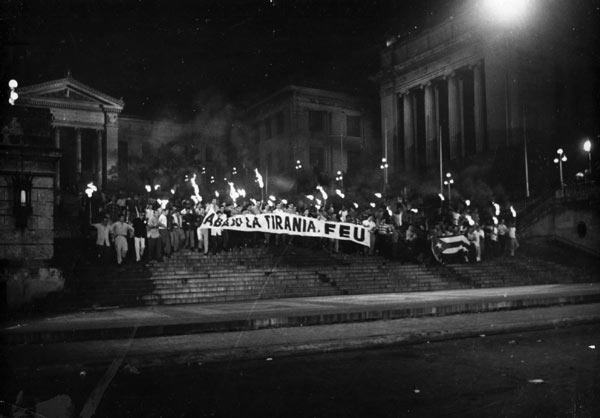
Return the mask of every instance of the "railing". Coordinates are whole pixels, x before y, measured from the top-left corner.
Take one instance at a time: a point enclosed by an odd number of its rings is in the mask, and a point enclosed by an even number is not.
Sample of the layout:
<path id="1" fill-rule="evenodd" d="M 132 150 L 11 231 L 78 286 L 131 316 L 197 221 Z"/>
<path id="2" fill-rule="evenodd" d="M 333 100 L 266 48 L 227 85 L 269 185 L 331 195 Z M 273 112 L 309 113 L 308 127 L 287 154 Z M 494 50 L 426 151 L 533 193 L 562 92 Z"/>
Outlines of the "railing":
<path id="1" fill-rule="evenodd" d="M 596 204 L 600 203 L 600 189 L 594 181 L 585 182 L 566 185 L 564 189 L 553 190 L 542 195 L 524 209 L 519 216 L 519 229 L 521 233 L 526 230 L 538 221 L 551 212 L 559 205 L 572 203 L 589 202 L 592 204 Z"/>

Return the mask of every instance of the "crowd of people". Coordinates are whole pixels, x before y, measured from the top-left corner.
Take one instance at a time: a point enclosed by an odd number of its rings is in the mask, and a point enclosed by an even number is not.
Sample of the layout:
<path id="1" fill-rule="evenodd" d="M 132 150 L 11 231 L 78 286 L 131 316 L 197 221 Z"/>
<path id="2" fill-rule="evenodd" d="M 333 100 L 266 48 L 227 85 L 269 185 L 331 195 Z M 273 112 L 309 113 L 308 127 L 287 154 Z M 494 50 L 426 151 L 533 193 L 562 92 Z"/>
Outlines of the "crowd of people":
<path id="1" fill-rule="evenodd" d="M 498 217 L 491 211 L 486 211 L 481 215 L 479 209 L 463 205 L 459 208 L 447 205 L 426 213 L 400 198 L 360 210 L 353 205 L 347 206 L 342 203 L 319 207 L 310 202 L 300 201 L 296 204 L 248 201 L 238 204 L 213 200 L 204 204 L 188 200 L 167 202 L 151 198 L 142 201 L 138 196 L 122 197 L 112 196 L 110 201 L 98 205 L 90 214 L 90 224 L 96 231 L 96 244 L 98 257 L 104 260 L 116 254 L 116 260 L 119 265 L 129 258 L 136 262 L 154 260 L 160 261 L 178 251 L 197 251 L 203 254 L 215 253 L 242 247 L 292 245 L 319 248 L 336 253 L 371 255 L 377 254 L 394 260 L 423 263 L 433 261 L 432 244 L 439 238 L 458 236 L 465 236 L 470 244 L 449 256 L 435 257 L 440 262 L 476 262 L 504 255 L 514 255 L 518 245 L 515 219 L 510 213 Z M 370 236 L 370 246 L 366 247 L 350 241 L 281 234 L 235 231 L 219 228 L 198 228 L 210 210 L 229 217 L 241 214 L 290 213 L 327 221 L 361 224 L 366 227 Z"/>

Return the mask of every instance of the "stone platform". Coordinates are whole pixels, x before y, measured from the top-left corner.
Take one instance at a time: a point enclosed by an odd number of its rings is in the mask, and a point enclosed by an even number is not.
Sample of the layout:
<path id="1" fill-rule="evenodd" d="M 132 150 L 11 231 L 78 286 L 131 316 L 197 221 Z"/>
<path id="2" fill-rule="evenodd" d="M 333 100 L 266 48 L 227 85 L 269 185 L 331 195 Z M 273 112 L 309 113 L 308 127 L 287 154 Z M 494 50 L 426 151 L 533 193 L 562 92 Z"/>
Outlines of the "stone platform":
<path id="1" fill-rule="evenodd" d="M 578 304 L 600 303 L 600 283 L 577 283 L 481 289 L 467 289 L 423 292 L 293 298 L 239 302 L 167 306 L 156 306 L 82 311 L 70 314 L 50 314 L 38 317 L 5 322 L 2 327 L 2 345 L 6 347 L 21 344 L 40 344 L 85 341 L 131 339 L 278 328 L 310 326 L 408 318 L 452 315 Z"/>

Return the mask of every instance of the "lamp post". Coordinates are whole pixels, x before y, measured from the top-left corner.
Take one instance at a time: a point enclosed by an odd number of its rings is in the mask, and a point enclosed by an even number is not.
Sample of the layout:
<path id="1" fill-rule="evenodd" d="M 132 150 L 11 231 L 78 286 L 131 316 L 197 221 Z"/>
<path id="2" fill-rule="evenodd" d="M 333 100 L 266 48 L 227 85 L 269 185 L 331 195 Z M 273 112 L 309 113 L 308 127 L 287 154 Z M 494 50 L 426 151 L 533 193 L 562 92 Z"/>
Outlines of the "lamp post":
<path id="1" fill-rule="evenodd" d="M 451 185 L 454 184 L 454 179 L 453 181 L 452 176 L 450 172 L 446 173 L 446 178 L 447 178 L 444 182 L 444 186 L 445 184 L 448 188 L 448 200 L 451 201 Z"/>
<path id="2" fill-rule="evenodd" d="M 563 162 L 567 162 L 567 158 L 562 148 L 557 149 L 557 156 L 554 160 L 554 163 L 559 165 L 559 171 L 561 188 L 563 198 L 565 195 L 565 186 L 563 178 Z"/>
<path id="3" fill-rule="evenodd" d="M 380 169 L 384 170 L 383 171 L 383 176 L 384 190 L 388 183 L 388 164 L 386 156 L 381 159 Z"/>
<path id="4" fill-rule="evenodd" d="M 591 148 L 591 144 L 592 146 L 590 139 L 588 139 L 584 142 L 583 147 L 584 151 L 588 153 L 589 174 L 590 178 L 592 174 L 592 165 Z"/>
<path id="5" fill-rule="evenodd" d="M 341 171 L 339 169 L 336 174 L 336 178 L 335 179 L 339 184 L 339 185 L 343 190 L 343 175 Z"/>

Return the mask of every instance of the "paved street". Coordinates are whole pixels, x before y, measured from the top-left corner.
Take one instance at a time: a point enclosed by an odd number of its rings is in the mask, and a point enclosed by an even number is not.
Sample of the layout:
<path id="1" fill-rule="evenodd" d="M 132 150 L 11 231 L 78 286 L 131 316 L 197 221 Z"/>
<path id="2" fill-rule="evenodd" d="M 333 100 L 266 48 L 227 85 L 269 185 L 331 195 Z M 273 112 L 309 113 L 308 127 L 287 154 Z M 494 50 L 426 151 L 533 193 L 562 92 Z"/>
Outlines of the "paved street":
<path id="1" fill-rule="evenodd" d="M 3 353 L 9 364 L 3 399 L 13 399 L 23 390 L 22 405 L 35 409 L 35 405 L 48 400 L 55 406 L 70 403 L 73 412 L 94 411 L 96 417 L 143 416 L 147 417 L 224 416 L 360 416 L 563 417 L 597 417 L 600 369 L 597 347 L 600 340 L 600 310 L 598 305 L 575 305 L 515 311 L 439 317 L 414 318 L 366 323 L 274 329 L 120 341 L 102 341 L 15 347 Z"/>

